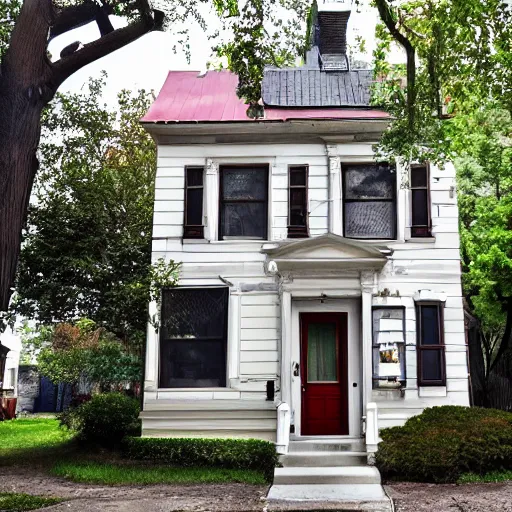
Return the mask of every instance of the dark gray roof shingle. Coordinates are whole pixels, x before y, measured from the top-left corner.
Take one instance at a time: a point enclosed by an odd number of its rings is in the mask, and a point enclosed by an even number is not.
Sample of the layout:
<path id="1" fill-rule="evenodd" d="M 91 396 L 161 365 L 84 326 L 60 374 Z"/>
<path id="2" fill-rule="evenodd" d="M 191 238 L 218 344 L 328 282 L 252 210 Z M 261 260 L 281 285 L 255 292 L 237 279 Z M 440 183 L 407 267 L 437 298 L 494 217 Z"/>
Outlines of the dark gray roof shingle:
<path id="1" fill-rule="evenodd" d="M 364 70 L 333 72 L 328 72 L 317 69 L 303 67 L 305 68 L 285 69 L 269 68 L 265 69 L 262 84 L 262 98 L 265 105 L 280 107 L 368 107 L 370 103 L 370 90 L 373 74 L 373 70 Z"/>

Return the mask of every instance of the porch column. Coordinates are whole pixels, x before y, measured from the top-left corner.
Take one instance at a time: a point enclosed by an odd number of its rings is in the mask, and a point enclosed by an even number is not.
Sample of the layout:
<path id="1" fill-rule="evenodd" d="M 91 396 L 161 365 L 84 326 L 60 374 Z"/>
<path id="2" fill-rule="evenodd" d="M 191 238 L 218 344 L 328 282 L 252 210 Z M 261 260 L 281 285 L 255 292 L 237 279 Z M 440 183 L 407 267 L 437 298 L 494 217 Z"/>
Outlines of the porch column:
<path id="1" fill-rule="evenodd" d="M 281 392 L 281 401 L 291 405 L 291 367 L 292 363 L 291 358 L 291 338 L 292 334 L 291 323 L 291 292 L 287 291 L 282 291 L 281 298 L 281 380 L 280 384 Z"/>
<path id="2" fill-rule="evenodd" d="M 206 159 L 206 212 L 205 225 L 206 229 L 205 236 L 207 240 L 213 241 L 218 239 L 218 221 L 219 209 L 218 205 L 219 197 L 219 166 L 217 162 L 211 159 Z"/>
<path id="3" fill-rule="evenodd" d="M 372 296 L 376 289 L 376 273 L 372 271 L 362 271 L 361 276 L 362 308 L 362 350 L 363 372 L 363 414 L 366 414 L 367 405 L 370 400 L 372 388 L 372 324 Z"/>
<path id="4" fill-rule="evenodd" d="M 145 364 L 144 388 L 145 392 L 157 392 L 158 387 L 159 338 L 158 333 L 153 324 L 158 318 L 157 303 L 153 301 L 149 305 L 149 318 L 152 320 L 147 325 L 146 357 Z"/>
<path id="5" fill-rule="evenodd" d="M 341 163 L 340 158 L 338 155 L 338 148 L 336 144 L 328 144 L 326 147 L 328 159 L 329 177 L 328 207 L 329 213 L 329 232 L 342 236 L 342 198 L 341 175 Z"/>

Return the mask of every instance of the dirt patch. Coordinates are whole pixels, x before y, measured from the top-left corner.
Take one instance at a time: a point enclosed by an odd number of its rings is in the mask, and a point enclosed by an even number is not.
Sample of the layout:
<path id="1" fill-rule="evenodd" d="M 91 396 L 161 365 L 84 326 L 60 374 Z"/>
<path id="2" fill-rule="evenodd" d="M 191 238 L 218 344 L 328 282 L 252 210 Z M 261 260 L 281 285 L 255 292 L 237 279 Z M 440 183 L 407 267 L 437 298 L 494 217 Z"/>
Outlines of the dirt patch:
<path id="1" fill-rule="evenodd" d="M 467 484 L 459 485 L 445 484 L 394 483 L 385 487 L 388 494 L 394 501 L 397 512 L 512 512 L 512 482 L 507 483 Z"/>
<path id="2" fill-rule="evenodd" d="M 262 511 L 265 504 L 264 498 L 268 490 L 268 486 L 254 486 L 243 484 L 174 485 L 136 486 L 106 486 L 75 483 L 47 475 L 42 472 L 25 468 L 16 468 L 0 467 L 0 492 L 20 492 L 45 496 L 53 496 L 73 500 L 44 510 L 51 511 L 75 511 L 93 512 L 102 510 L 131 512 L 182 511 L 209 511 L 213 512 L 228 511 Z"/>

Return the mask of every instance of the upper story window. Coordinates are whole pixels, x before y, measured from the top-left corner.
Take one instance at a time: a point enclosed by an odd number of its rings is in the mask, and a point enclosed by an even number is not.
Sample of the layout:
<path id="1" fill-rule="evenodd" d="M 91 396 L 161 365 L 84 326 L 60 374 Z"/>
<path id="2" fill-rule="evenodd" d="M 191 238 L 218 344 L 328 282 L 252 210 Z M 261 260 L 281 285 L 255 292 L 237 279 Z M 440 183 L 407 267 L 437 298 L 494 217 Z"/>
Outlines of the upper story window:
<path id="1" fill-rule="evenodd" d="M 185 167 L 185 203 L 184 226 L 183 237 L 189 239 L 200 239 L 204 238 L 203 216 L 203 193 L 204 167 Z"/>
<path id="2" fill-rule="evenodd" d="M 410 173 L 411 187 L 411 237 L 431 237 L 430 220 L 429 168 L 425 163 L 421 165 L 411 165 Z"/>
<path id="3" fill-rule="evenodd" d="M 219 239 L 267 239 L 268 219 L 268 165 L 252 165 L 248 166 L 220 166 L 220 200 Z"/>
<path id="4" fill-rule="evenodd" d="M 227 321 L 229 292 L 227 287 L 195 288 L 177 288 L 162 290 L 160 341 L 160 373 L 159 384 L 161 388 L 190 387 L 226 387 L 226 367 Z"/>
<path id="5" fill-rule="evenodd" d="M 357 164 L 344 166 L 343 171 L 344 235 L 349 238 L 368 239 L 395 239 L 397 227 L 396 184 L 396 170 L 388 164 L 383 164 Z"/>
<path id="6" fill-rule="evenodd" d="M 308 202 L 307 198 L 308 182 L 308 167 L 304 165 L 302 166 L 289 166 L 289 204 L 288 227 L 288 238 L 301 238 L 308 237 Z"/>
<path id="7" fill-rule="evenodd" d="M 445 353 L 443 321 L 443 304 L 440 302 L 416 302 L 416 309 L 417 334 L 418 380 L 418 386 L 442 386 L 446 385 L 446 376 Z"/>

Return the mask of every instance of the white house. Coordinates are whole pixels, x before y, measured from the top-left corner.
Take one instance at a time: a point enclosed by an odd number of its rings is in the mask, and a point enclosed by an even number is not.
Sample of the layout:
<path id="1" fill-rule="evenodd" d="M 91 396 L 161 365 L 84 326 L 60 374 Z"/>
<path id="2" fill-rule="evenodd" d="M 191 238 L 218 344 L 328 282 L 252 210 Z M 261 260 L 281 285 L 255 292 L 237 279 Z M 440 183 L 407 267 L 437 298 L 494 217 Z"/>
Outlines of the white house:
<path id="1" fill-rule="evenodd" d="M 148 328 L 142 421 L 143 436 L 251 437 L 275 441 L 281 454 L 288 451 L 290 440 L 319 438 L 366 441 L 369 452 L 375 449 L 379 429 L 400 424 L 427 407 L 446 404 L 469 405 L 467 352 L 463 314 L 454 167 L 427 165 L 395 166 L 375 161 L 373 147 L 388 124 L 388 114 L 368 105 L 372 71 L 348 69 L 345 34 L 348 13 L 320 7 L 311 51 L 303 68 L 266 70 L 262 88 L 264 118 L 248 119 L 244 103 L 236 97 L 237 77 L 228 72 L 171 72 L 157 99 L 142 121 L 158 144 L 153 237 L 153 259 L 171 259 L 182 263 L 179 287 L 162 290 L 160 329 Z"/>
<path id="2" fill-rule="evenodd" d="M 6 329 L 0 336 L 0 393 L 4 393 L 6 397 L 17 397 L 17 381 L 19 361 L 21 349 L 21 338 L 10 329 Z"/>

